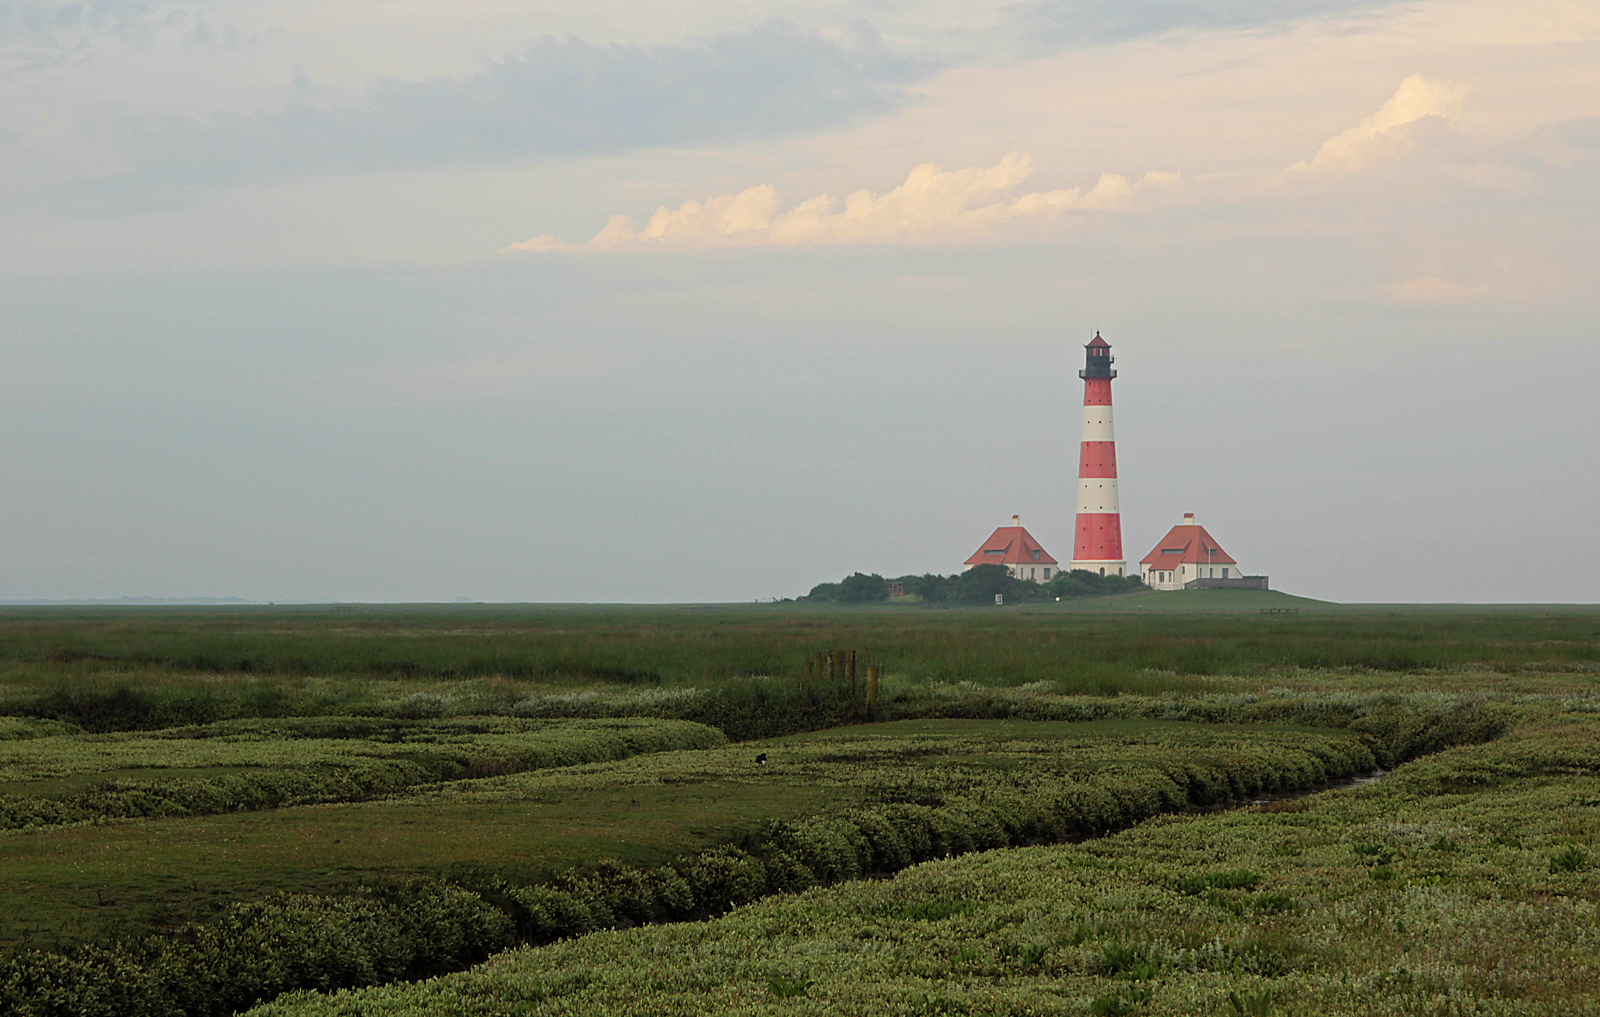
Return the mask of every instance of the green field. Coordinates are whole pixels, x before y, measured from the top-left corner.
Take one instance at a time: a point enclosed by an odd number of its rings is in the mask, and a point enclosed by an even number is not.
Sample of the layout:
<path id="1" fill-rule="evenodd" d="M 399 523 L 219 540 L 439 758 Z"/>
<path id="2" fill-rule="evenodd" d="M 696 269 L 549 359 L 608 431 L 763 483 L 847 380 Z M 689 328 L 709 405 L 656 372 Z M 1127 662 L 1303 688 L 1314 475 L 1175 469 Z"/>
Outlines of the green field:
<path id="1" fill-rule="evenodd" d="M 0 1010 L 22 1014 L 223 1014 L 286 991 L 402 981 L 457 970 L 524 943 L 480 970 L 348 999 L 362 1013 L 1591 1013 L 1571 971 L 1600 965 L 1595 813 L 1600 804 L 1600 609 L 1561 607 L 1338 606 L 1256 591 L 1191 591 L 997 610 L 811 606 L 600 608 L 472 605 L 392 608 L 6 609 L 0 616 Z M 876 703 L 841 676 L 806 675 L 807 660 L 841 647 L 886 671 Z M 1466 971 L 1476 941 L 1442 917 L 1452 909 L 1497 927 L 1492 973 Z M 1376 768 L 1394 771 L 1370 787 L 1292 798 Z M 358 1012 L 314 995 L 280 1001 L 283 1013 Z"/>
<path id="2" fill-rule="evenodd" d="M 1251 679 L 1292 668 L 1412 671 L 1486 664 L 1498 668 L 1600 661 L 1600 626 L 1592 609 L 1557 606 L 1445 608 L 1404 605 L 1363 608 L 1317 602 L 1268 591 L 1205 590 L 1002 608 L 847 607 L 797 604 L 621 608 L 502 605 L 454 605 L 339 608 L 323 606 L 138 609 L 0 608 L 0 708 L 14 710 L 18 700 L 54 690 L 64 700 L 83 688 L 162 689 L 194 722 L 243 715 L 321 712 L 346 713 L 420 690 L 507 701 L 531 689 L 609 687 L 662 688 L 702 685 L 748 676 L 801 674 L 806 658 L 828 649 L 852 649 L 906 681 L 1012 686 L 1045 680 L 1062 690 L 1089 694 L 1211 688 L 1193 677 Z M 1261 609 L 1286 607 L 1299 614 L 1263 615 Z"/>
<path id="3" fill-rule="evenodd" d="M 1086 844 L 988 852 L 920 865 L 890 881 L 857 883 L 754 903 L 714 922 L 599 933 L 547 947 L 514 951 L 466 973 L 417 984 L 331 995 L 301 994 L 251 1012 L 259 1017 L 452 1014 L 723 1015 L 742 1014 L 963 1015 L 1548 1015 L 1600 1013 L 1594 975 L 1600 954 L 1600 891 L 1594 840 L 1600 829 L 1600 748 L 1593 737 L 1600 715 L 1590 712 L 1557 730 L 1538 723 L 1494 744 L 1450 750 L 1406 766 L 1372 786 L 1221 814 L 1163 818 Z"/>
<path id="4" fill-rule="evenodd" d="M 147 804 L 164 780 L 209 791 L 192 797 L 210 809 L 175 807 L 176 789 L 141 823 L 34 825 L 32 835 L 0 838 L 0 863 L 8 877 L 0 893 L 0 914 L 30 916 L 0 925 L 0 945 L 52 945 L 155 931 L 205 917 L 221 905 L 277 892 L 323 892 L 367 876 L 459 877 L 465 872 L 533 883 L 604 857 L 646 867 L 720 844 L 746 842 L 772 821 L 907 798 L 931 805 L 1051 779 L 1089 781 L 1110 766 L 1122 770 L 1245 750 L 1320 743 L 1340 733 L 1313 729 L 1134 720 L 1064 723 L 972 720 L 902 721 L 726 746 L 719 732 L 671 721 L 628 721 L 626 746 L 590 721 L 521 722 L 522 733 L 464 734 L 463 725 L 417 724 L 377 731 L 399 741 L 239 738 L 240 724 L 186 731 L 181 739 L 78 734 L 0 745 L 0 769 L 50 773 L 48 777 L 9 784 L 11 794 L 87 807 L 114 804 L 110 792 L 85 797 L 81 783 L 95 777 Z M 412 758 L 420 744 L 436 755 L 447 749 L 458 772 L 472 774 L 474 759 L 527 772 L 427 784 L 396 781 L 374 794 L 357 781 L 352 792 L 315 805 L 268 800 L 243 813 L 238 788 L 227 800 L 212 789 L 247 769 L 259 788 L 268 773 L 369 767 Z M 135 756 L 144 766 L 135 778 L 110 768 L 63 783 L 56 773 L 93 747 L 93 765 L 109 767 Z M 616 758 L 613 762 L 542 768 L 525 761 L 558 743 L 567 757 Z M 235 767 L 197 778 L 193 766 L 197 746 L 235 762 Z M 1335 776 L 1375 765 L 1364 751 Z M 695 742 L 712 747 L 654 753 Z M 757 752 L 769 753 L 765 766 L 751 763 Z M 224 814 L 162 816 L 161 811 Z M 161 763 L 177 763 L 163 779 Z"/>

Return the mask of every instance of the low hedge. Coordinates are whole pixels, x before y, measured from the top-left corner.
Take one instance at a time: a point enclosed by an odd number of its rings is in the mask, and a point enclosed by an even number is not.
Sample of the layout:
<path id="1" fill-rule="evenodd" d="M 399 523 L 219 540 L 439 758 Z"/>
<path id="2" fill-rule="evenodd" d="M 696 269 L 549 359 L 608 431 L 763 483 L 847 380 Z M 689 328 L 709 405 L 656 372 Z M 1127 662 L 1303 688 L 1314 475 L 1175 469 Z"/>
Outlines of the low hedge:
<path id="1" fill-rule="evenodd" d="M 222 1017 L 295 988 L 333 989 L 424 977 L 470 966 L 515 943 L 515 929 L 505 913 L 470 891 L 442 884 L 372 887 L 344 897 L 289 895 L 230 908 L 215 922 L 136 947 L 83 947 L 64 955 L 34 951 L 0 963 L 0 1013 L 22 1017 Z"/>

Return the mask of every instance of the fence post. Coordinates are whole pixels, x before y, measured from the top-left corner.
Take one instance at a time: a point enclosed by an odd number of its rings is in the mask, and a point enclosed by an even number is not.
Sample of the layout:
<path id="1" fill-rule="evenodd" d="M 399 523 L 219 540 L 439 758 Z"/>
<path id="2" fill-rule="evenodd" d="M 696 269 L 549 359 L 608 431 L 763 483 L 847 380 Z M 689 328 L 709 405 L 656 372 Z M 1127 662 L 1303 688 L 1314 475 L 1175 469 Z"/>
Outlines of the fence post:
<path id="1" fill-rule="evenodd" d="M 869 719 L 874 719 L 880 673 L 880 667 L 876 665 L 869 665 L 867 669 L 866 704 Z"/>

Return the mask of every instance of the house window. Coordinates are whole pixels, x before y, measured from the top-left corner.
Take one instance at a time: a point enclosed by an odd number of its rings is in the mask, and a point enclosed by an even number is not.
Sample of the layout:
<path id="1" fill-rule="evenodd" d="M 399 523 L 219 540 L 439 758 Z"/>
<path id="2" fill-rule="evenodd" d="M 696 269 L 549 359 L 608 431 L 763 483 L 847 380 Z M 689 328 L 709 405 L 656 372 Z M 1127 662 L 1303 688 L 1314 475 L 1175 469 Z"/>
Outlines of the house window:
<path id="1" fill-rule="evenodd" d="M 1222 572 L 1222 578 L 1227 579 L 1229 574 L 1229 570 L 1227 567 L 1223 567 Z"/>
<path id="2" fill-rule="evenodd" d="M 1035 569 L 1030 567 L 1030 572 L 1029 579 L 1036 579 L 1035 573 Z"/>
<path id="3" fill-rule="evenodd" d="M 1036 549 L 1032 551 L 1032 560 L 1036 561 L 1040 559 L 1041 555 L 1041 551 Z"/>
<path id="4" fill-rule="evenodd" d="M 1046 581 L 1050 579 L 1050 567 L 1045 567 L 1043 571 L 1044 574 L 1043 577 Z"/>

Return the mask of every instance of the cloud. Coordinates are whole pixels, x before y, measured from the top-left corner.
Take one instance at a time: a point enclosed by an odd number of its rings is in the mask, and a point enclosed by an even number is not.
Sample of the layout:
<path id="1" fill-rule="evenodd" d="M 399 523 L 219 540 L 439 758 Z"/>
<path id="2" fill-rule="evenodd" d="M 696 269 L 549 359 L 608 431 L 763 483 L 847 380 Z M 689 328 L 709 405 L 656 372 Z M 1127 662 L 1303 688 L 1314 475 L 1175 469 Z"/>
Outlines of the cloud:
<path id="1" fill-rule="evenodd" d="M 809 198 L 784 211 L 771 183 L 699 201 L 688 201 L 673 209 L 662 206 L 642 225 L 627 215 L 614 215 L 587 245 L 570 245 L 547 235 L 504 247 L 502 253 L 516 251 L 634 250 L 744 246 L 785 246 L 957 241 L 982 235 L 1007 222 L 1052 219 L 1069 210 L 1102 210 L 1123 207 L 1146 189 L 1176 184 L 1178 173 L 1151 172 L 1136 181 L 1106 173 L 1088 192 L 1075 188 L 1005 197 L 1035 168 L 1030 155 L 1012 152 L 994 166 L 946 171 L 931 163 L 915 167 L 902 185 L 882 194 L 858 189 L 840 202 L 825 194 Z"/>
<path id="2" fill-rule="evenodd" d="M 1286 172 L 1291 174 L 1312 173 L 1346 173 L 1358 171 L 1374 163 L 1401 153 L 1410 147 L 1419 128 L 1428 124 L 1442 124 L 1453 118 L 1466 98 L 1467 87 L 1446 81 L 1428 79 L 1414 73 L 1403 80 L 1395 94 L 1372 117 L 1324 142 L 1312 160 L 1291 165 Z"/>
<path id="3" fill-rule="evenodd" d="M 1524 165 L 1539 165 L 1551 167 L 1593 166 L 1600 158 L 1600 117 L 1587 117 L 1542 124 L 1533 130 L 1517 160 Z"/>
<path id="4" fill-rule="evenodd" d="M 1382 295 L 1393 302 L 1409 304 L 1437 304 L 1479 300 L 1488 296 L 1489 291 L 1481 287 L 1468 286 L 1435 276 L 1415 276 L 1382 288 Z"/>
<path id="5" fill-rule="evenodd" d="M 1103 44 L 1185 30 L 1232 30 L 1284 26 L 1305 21 L 1358 14 L 1392 5 L 1390 0 L 1231 0 L 1225 4 L 1212 0 L 1039 0 L 1012 5 L 1008 10 L 1014 23 L 1032 43 L 1048 48 Z"/>
<path id="6" fill-rule="evenodd" d="M 162 115 L 102 107 L 95 132 L 114 141 L 136 169 L 95 183 L 93 197 L 104 201 L 107 190 L 188 195 L 200 188 L 312 175 L 489 164 L 524 157 L 613 153 L 655 145 L 698 145 L 814 132 L 894 109 L 907 100 L 901 86 L 932 71 L 936 65 L 891 54 L 870 31 L 841 43 L 776 19 L 751 30 L 670 46 L 595 45 L 573 38 L 544 38 L 519 55 L 491 62 L 468 77 L 410 82 L 384 79 L 370 88 L 360 106 L 329 105 L 303 93 L 282 110 L 254 114 Z"/>
<path id="7" fill-rule="evenodd" d="M 96 38 L 111 38 L 142 45 L 164 43 L 213 45 L 236 43 L 241 37 L 235 28 L 214 26 L 203 11 L 209 5 L 202 0 L 0 0 L 0 60 L 20 66 L 44 67 L 88 58 Z"/>
<path id="8" fill-rule="evenodd" d="M 1541 132 L 1548 132 L 1576 148 L 1600 150 L 1600 117 L 1588 117 L 1557 122 L 1542 127 Z"/>

